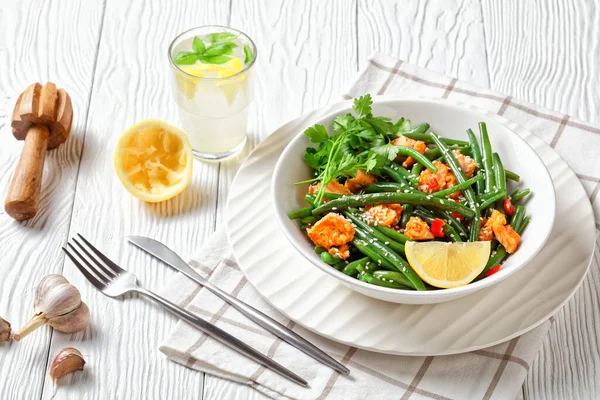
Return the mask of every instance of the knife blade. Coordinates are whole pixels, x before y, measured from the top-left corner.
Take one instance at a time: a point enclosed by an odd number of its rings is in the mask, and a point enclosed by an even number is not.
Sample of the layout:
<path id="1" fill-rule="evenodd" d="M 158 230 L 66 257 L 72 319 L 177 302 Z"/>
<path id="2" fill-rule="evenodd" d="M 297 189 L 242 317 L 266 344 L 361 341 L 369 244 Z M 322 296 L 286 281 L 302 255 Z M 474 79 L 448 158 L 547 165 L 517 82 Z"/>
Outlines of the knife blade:
<path id="1" fill-rule="evenodd" d="M 265 314 L 244 302 L 224 291 L 209 281 L 204 278 L 197 272 L 176 253 L 164 244 L 154 239 L 142 236 L 130 236 L 126 239 L 136 246 L 179 271 L 217 296 L 226 302 L 263 328 L 316 360 L 345 375 L 350 373 L 349 369 L 312 344 L 302 337 Z"/>

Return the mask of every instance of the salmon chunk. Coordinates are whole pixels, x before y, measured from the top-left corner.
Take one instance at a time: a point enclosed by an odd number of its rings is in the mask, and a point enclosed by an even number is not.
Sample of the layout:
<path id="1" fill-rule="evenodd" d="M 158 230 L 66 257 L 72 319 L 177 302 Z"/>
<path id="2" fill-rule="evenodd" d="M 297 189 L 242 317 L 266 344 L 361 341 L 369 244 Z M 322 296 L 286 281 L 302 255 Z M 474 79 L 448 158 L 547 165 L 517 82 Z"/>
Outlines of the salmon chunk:
<path id="1" fill-rule="evenodd" d="M 461 153 L 459 150 L 453 150 L 452 152 L 459 164 L 467 179 L 469 179 L 473 177 L 474 172 L 477 168 L 477 164 L 474 159 Z"/>
<path id="2" fill-rule="evenodd" d="M 324 192 L 343 195 L 350 195 L 353 193 L 345 187 L 336 180 L 332 179 L 328 184 Z M 308 193 L 311 194 L 315 194 L 318 190 L 321 184 L 322 183 L 319 183 L 309 186 Z"/>
<path id="3" fill-rule="evenodd" d="M 436 174 L 428 169 L 422 171 L 419 176 L 419 183 L 418 190 L 427 193 L 434 193 L 451 187 L 456 185 L 456 178 L 449 169 L 447 165 L 435 159 L 433 163 L 437 170 Z M 459 198 L 461 194 L 459 190 L 448 197 L 455 198 Z"/>
<path id="4" fill-rule="evenodd" d="M 427 240 L 434 239 L 434 237 L 425 221 L 418 217 L 413 216 L 409 220 L 407 224 L 405 229 L 404 234 L 413 240 Z"/>
<path id="5" fill-rule="evenodd" d="M 427 145 L 422 141 L 416 140 L 404 136 L 400 136 L 391 142 L 393 145 L 400 146 L 408 147 L 417 150 L 419 153 L 424 154 L 428 151 Z M 415 162 L 414 158 L 408 156 L 405 161 L 401 164 L 404 168 L 408 168 L 412 166 Z"/>
<path id="6" fill-rule="evenodd" d="M 348 244 L 345 244 L 338 247 L 331 247 L 328 251 L 330 254 L 334 256 L 344 260 L 348 258 L 350 256 L 350 252 Z"/>
<path id="7" fill-rule="evenodd" d="M 491 227 L 487 223 L 488 219 L 484 217 L 481 221 L 478 240 L 481 241 L 489 241 L 493 239 L 494 237 L 493 231 Z"/>
<path id="8" fill-rule="evenodd" d="M 306 230 L 309 237 L 315 245 L 328 249 L 345 245 L 354 238 L 355 230 L 351 223 L 342 216 L 335 213 L 329 213 L 319 220 L 311 227 Z"/>
<path id="9" fill-rule="evenodd" d="M 378 205 L 366 205 L 364 215 L 367 222 L 372 225 L 377 225 L 389 227 L 397 225 L 400 221 L 403 209 L 400 204 L 382 204 Z"/>
<path id="10" fill-rule="evenodd" d="M 491 240 L 490 232 L 493 232 L 493 235 L 507 251 L 510 254 L 514 253 L 517 249 L 520 242 L 520 236 L 511 226 L 506 224 L 506 218 L 503 214 L 496 210 L 492 210 L 492 213 L 490 217 L 480 229 L 479 240 Z"/>
<path id="11" fill-rule="evenodd" d="M 377 182 L 377 177 L 373 175 L 362 170 L 356 170 L 356 176 L 347 180 L 343 186 L 351 192 L 355 193 L 359 191 L 363 188 L 373 183 Z"/>

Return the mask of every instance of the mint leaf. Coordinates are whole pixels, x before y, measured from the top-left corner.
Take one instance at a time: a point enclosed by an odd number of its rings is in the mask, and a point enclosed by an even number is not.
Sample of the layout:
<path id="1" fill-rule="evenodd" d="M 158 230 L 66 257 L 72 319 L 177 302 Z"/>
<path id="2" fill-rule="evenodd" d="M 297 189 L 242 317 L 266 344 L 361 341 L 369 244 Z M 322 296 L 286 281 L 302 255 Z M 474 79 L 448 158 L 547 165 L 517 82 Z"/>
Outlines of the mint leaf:
<path id="1" fill-rule="evenodd" d="M 219 55 L 217 56 L 198 56 L 199 60 L 203 63 L 210 64 L 223 64 L 231 60 L 233 58 L 225 55 Z"/>
<path id="2" fill-rule="evenodd" d="M 317 124 L 312 127 L 307 128 L 303 133 L 314 143 L 322 143 L 328 140 L 329 136 L 324 126 L 319 124 Z"/>
<path id="3" fill-rule="evenodd" d="M 245 65 L 247 65 L 254 60 L 254 56 L 248 44 L 245 44 L 243 49 L 245 57 L 244 62 Z"/>
<path id="4" fill-rule="evenodd" d="M 233 48 L 237 47 L 237 45 L 233 43 L 229 42 L 225 42 L 223 43 L 213 44 L 206 49 L 202 55 L 209 57 L 230 54 L 233 52 Z"/>
<path id="5" fill-rule="evenodd" d="M 194 37 L 192 44 L 192 49 L 199 55 L 201 55 L 206 49 L 204 42 L 198 37 L 196 37 L 198 36 Z"/>
<path id="6" fill-rule="evenodd" d="M 238 35 L 228 32 L 218 32 L 216 33 L 212 33 L 205 36 L 206 40 L 208 40 L 210 44 L 211 43 L 215 43 L 227 41 L 230 41 L 238 37 L 236 36 Z"/>
<path id="7" fill-rule="evenodd" d="M 371 106 L 373 102 L 370 94 L 366 94 L 356 99 L 354 99 L 353 106 L 354 111 L 361 117 L 369 115 L 372 111 Z"/>
<path id="8" fill-rule="evenodd" d="M 176 64 L 181 65 L 190 65 L 195 63 L 199 58 L 197 54 L 193 52 L 182 52 L 184 51 L 180 52 L 176 55 L 174 60 Z"/>

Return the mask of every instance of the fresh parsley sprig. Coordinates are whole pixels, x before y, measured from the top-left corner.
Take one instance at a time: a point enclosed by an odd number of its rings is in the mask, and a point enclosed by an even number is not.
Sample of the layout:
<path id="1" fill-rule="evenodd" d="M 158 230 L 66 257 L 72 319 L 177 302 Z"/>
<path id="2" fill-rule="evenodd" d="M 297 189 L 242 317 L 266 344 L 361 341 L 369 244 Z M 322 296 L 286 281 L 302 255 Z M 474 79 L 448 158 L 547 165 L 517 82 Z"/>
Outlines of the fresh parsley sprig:
<path id="1" fill-rule="evenodd" d="M 320 186 L 316 194 L 317 200 L 321 200 L 328 184 L 335 178 L 354 176 L 357 170 L 363 170 L 376 173 L 390 161 L 388 153 L 392 150 L 382 151 L 369 151 L 373 148 L 387 145 L 390 140 L 395 137 L 398 129 L 389 118 L 372 116 L 372 97 L 367 94 L 354 100 L 353 105 L 354 115 L 350 113 L 338 116 L 333 122 L 334 135 L 330 136 L 324 126 L 318 124 L 305 130 L 304 134 L 314 143 L 319 145 L 318 148 L 308 147 L 304 156 L 305 163 L 315 170 L 315 178 L 302 182 L 320 182 Z"/>

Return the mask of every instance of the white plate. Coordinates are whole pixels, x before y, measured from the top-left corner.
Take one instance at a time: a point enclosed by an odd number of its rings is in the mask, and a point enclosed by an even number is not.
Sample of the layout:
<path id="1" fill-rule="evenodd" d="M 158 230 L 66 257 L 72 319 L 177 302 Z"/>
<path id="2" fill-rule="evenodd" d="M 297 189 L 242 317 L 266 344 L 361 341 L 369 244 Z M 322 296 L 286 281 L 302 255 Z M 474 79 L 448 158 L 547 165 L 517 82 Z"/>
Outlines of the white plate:
<path id="1" fill-rule="evenodd" d="M 273 173 L 271 195 L 277 220 L 282 232 L 300 253 L 317 267 L 354 290 L 377 299 L 406 304 L 425 304 L 438 303 L 457 299 L 498 283 L 522 268 L 542 249 L 551 232 L 555 216 L 555 192 L 549 172 L 540 158 L 530 146 L 518 135 L 506 126 L 477 112 L 444 99 L 383 99 L 375 96 L 372 107 L 373 114 L 385 116 L 395 121 L 406 115 L 415 123 L 430 122 L 431 130 L 444 137 L 468 141 L 466 128 L 471 127 L 476 130 L 479 122 L 485 120 L 488 129 L 493 150 L 499 154 L 505 166 L 520 174 L 521 178 L 520 188 L 530 188 L 533 194 L 527 198 L 527 215 L 531 216 L 531 221 L 523 235 L 518 251 L 507 259 L 499 272 L 488 278 L 460 287 L 450 289 L 423 291 L 393 289 L 370 284 L 346 275 L 323 262 L 319 255 L 315 253 L 313 244 L 298 227 L 297 221 L 292 221 L 287 217 L 288 213 L 306 206 L 305 196 L 309 184 L 298 185 L 294 183 L 312 178 L 312 169 L 305 165 L 302 157 L 306 148 L 313 146 L 302 131 L 298 132 L 280 156 Z M 329 128 L 338 115 L 351 112 L 351 101 L 345 109 L 331 113 L 315 122 Z M 508 187 L 510 193 L 518 186 L 509 180 Z"/>
<path id="2" fill-rule="evenodd" d="M 460 299 L 445 303 L 426 305 L 401 305 L 374 299 L 357 293 L 315 267 L 298 253 L 282 234 L 273 214 L 270 192 L 270 185 L 273 168 L 283 149 L 295 135 L 323 116 L 344 107 L 348 103 L 342 102 L 310 113 L 283 126 L 262 142 L 242 165 L 231 186 L 227 210 L 227 229 L 234 253 L 248 279 L 267 301 L 291 319 L 309 329 L 332 340 L 367 350 L 402 355 L 439 355 L 461 353 L 491 346 L 520 335 L 539 325 L 564 305 L 582 282 L 593 255 L 595 231 L 592 209 L 582 185 L 560 156 L 538 138 L 516 124 L 489 112 L 476 110 L 505 124 L 529 143 L 548 167 L 556 190 L 556 220 L 554 228 L 545 246 L 529 265 L 496 285 Z"/>

